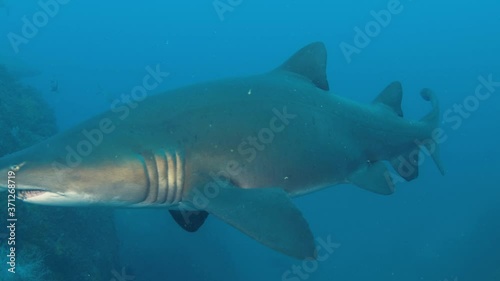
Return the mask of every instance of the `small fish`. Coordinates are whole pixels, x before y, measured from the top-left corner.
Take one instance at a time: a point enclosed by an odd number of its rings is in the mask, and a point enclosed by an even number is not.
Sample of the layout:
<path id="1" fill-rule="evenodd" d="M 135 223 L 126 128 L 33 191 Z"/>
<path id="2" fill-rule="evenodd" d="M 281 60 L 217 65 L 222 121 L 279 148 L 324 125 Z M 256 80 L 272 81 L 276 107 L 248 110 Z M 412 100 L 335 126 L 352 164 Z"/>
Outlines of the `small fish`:
<path id="1" fill-rule="evenodd" d="M 54 79 L 50 81 L 50 86 L 52 94 L 53 93 L 59 93 L 59 85 L 57 80 Z"/>

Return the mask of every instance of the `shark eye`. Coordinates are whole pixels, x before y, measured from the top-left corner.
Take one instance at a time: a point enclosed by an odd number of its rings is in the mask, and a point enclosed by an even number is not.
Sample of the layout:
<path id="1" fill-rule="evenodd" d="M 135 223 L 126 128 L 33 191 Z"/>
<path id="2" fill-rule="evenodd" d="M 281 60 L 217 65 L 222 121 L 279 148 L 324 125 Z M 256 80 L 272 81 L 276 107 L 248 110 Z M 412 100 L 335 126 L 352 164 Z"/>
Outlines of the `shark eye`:
<path id="1" fill-rule="evenodd" d="M 18 172 L 25 163 L 24 161 L 23 163 L 17 165 L 13 165 L 10 167 L 10 171 L 11 170 L 15 172 Z"/>
<path id="2" fill-rule="evenodd" d="M 19 171 L 20 170 L 20 166 L 18 165 L 13 165 L 10 167 L 10 171 L 11 170 L 15 172 Z"/>

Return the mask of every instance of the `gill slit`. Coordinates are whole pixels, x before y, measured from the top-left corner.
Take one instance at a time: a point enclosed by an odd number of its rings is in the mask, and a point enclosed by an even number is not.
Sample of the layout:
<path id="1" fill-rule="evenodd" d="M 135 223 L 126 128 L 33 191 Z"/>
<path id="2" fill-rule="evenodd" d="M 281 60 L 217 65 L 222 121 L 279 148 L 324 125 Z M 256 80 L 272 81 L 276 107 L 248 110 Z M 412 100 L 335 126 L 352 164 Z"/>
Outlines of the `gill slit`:
<path id="1" fill-rule="evenodd" d="M 146 192 L 145 197 L 141 204 L 148 204 L 171 205 L 179 203 L 182 199 L 184 184 L 184 175 L 185 163 L 183 155 L 177 151 L 173 152 L 162 149 L 154 151 L 150 151 L 140 154 L 140 159 L 142 163 L 146 180 Z"/>
<path id="2" fill-rule="evenodd" d="M 145 193 L 144 199 L 140 202 L 143 203 L 148 199 L 148 198 L 150 187 L 150 179 L 149 179 L 147 163 L 145 158 L 144 155 L 140 154 L 138 155 L 141 162 L 143 167 L 143 169 L 146 182 L 145 187 L 146 188 Z"/>

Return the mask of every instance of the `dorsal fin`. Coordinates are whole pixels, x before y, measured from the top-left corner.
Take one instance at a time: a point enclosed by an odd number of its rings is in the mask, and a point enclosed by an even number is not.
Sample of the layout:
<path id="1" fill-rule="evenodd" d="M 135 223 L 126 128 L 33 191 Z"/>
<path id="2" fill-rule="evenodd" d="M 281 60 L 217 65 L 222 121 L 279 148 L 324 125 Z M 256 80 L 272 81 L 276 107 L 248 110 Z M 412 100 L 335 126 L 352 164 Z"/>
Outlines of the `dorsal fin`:
<path id="1" fill-rule="evenodd" d="M 326 66 L 327 54 L 325 46 L 322 42 L 315 42 L 304 47 L 298 51 L 276 70 L 282 70 L 292 72 L 301 75 L 308 79 L 318 87 L 324 90 L 329 90 L 329 87 L 326 75 Z"/>
<path id="2" fill-rule="evenodd" d="M 390 84 L 377 96 L 373 103 L 380 103 L 385 105 L 392 109 L 398 116 L 403 117 L 403 113 L 401 108 L 402 96 L 402 87 L 400 82 L 397 81 Z"/>

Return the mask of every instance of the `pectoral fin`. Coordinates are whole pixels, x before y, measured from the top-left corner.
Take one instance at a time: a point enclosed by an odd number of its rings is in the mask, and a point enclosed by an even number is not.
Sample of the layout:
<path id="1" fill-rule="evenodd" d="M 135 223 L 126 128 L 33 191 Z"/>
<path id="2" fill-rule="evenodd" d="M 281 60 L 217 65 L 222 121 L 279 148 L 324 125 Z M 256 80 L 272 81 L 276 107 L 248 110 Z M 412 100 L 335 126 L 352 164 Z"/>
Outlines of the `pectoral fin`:
<path id="1" fill-rule="evenodd" d="M 202 189 L 194 189 L 191 193 L 191 201 L 194 206 L 210 213 L 229 224 L 263 244 L 287 255 L 302 259 L 315 257 L 315 245 L 313 236 L 306 221 L 300 212 L 291 201 L 286 192 L 279 188 L 268 188 L 246 189 L 231 186 L 218 188 L 215 194 L 204 194 Z"/>
<path id="2" fill-rule="evenodd" d="M 196 232 L 203 224 L 208 216 L 208 213 L 204 211 L 195 211 L 175 210 L 169 210 L 171 215 L 178 225 L 182 227 L 185 230 L 189 232 Z"/>

